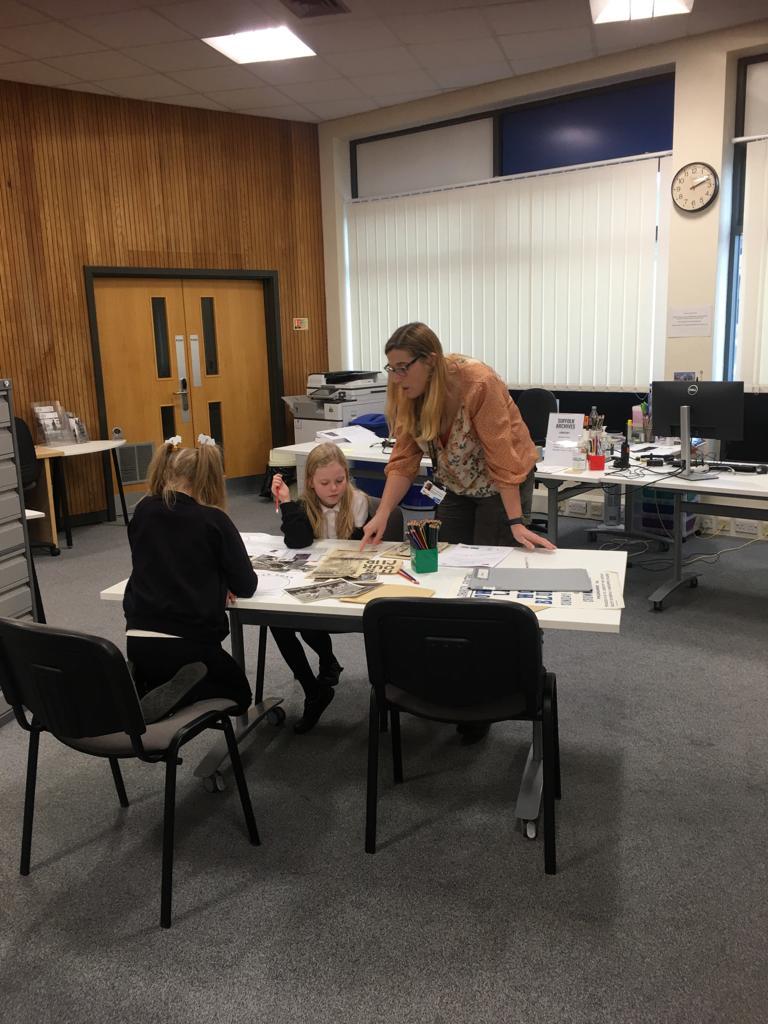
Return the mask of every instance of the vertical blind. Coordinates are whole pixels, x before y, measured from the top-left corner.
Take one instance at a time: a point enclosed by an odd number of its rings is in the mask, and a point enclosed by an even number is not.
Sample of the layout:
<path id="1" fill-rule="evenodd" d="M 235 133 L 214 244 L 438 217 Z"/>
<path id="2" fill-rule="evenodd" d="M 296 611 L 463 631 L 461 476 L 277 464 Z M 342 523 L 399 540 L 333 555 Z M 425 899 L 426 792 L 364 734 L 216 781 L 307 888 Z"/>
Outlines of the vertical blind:
<path id="1" fill-rule="evenodd" d="M 488 362 L 511 385 L 632 387 L 645 390 L 659 368 L 664 332 L 663 298 L 666 276 L 662 224 L 657 238 L 661 194 L 668 195 L 670 159 L 654 157 L 629 162 L 522 177 L 400 197 L 349 202 L 346 207 L 347 297 L 347 356 L 353 368 L 379 367 L 386 339 L 399 324 L 420 319 L 435 329 L 446 351 L 462 352 Z"/>
<path id="2" fill-rule="evenodd" d="M 746 181 L 745 185 L 743 245 L 741 264 L 740 314 L 737 334 L 734 379 L 743 379 L 748 386 L 767 388 L 768 384 L 768 139 L 747 143 Z"/>

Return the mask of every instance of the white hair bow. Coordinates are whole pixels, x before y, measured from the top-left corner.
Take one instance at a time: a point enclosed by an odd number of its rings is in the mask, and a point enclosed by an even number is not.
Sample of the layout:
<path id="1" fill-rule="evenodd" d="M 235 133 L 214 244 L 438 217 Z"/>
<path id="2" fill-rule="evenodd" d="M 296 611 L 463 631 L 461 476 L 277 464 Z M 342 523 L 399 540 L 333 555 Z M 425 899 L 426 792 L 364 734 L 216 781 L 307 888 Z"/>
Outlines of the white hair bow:
<path id="1" fill-rule="evenodd" d="M 179 448 L 182 442 L 182 437 L 179 435 L 175 435 L 165 440 L 164 443 L 170 446 L 174 449 Z"/>
<path id="2" fill-rule="evenodd" d="M 199 446 L 210 445 L 216 446 L 216 442 L 213 438 L 208 435 L 202 433 L 198 435 L 197 441 Z"/>

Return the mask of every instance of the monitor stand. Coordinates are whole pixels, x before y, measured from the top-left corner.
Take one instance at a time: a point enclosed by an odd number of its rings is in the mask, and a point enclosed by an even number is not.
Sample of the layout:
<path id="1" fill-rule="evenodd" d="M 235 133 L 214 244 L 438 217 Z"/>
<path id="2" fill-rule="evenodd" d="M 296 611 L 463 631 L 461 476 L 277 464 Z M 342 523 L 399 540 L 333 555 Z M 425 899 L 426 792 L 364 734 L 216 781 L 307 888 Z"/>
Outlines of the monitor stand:
<path id="1" fill-rule="evenodd" d="M 698 468 L 691 465 L 691 441 L 690 418 L 690 406 L 684 405 L 680 407 L 680 423 L 681 443 L 680 460 L 681 470 L 676 476 L 680 479 L 686 479 L 698 481 L 718 478 L 719 474 L 704 467 Z"/>

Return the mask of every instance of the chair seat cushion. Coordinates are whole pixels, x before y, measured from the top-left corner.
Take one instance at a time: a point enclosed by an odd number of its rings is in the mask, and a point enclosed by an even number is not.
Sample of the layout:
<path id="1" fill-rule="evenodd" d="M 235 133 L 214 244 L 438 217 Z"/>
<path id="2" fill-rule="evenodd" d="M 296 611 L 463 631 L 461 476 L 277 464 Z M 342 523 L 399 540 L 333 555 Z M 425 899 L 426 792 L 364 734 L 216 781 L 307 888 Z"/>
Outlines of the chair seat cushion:
<path id="1" fill-rule="evenodd" d="M 172 715 L 148 726 L 141 738 L 144 749 L 147 753 L 160 754 L 167 750 L 177 732 L 183 727 L 201 715 L 211 711 L 233 711 L 236 706 L 229 698 L 219 698 L 200 701 L 180 709 Z M 118 732 L 99 736 L 75 738 L 58 737 L 64 744 L 82 752 L 99 756 L 114 757 L 131 757 L 135 756 L 131 740 L 127 733 Z"/>
<path id="2" fill-rule="evenodd" d="M 385 688 L 386 700 L 396 708 L 418 716 L 440 721 L 455 723 L 466 722 L 487 722 L 515 719 L 525 715 L 526 709 L 524 694 L 513 694 L 487 703 L 461 707 L 436 704 L 389 684 Z"/>

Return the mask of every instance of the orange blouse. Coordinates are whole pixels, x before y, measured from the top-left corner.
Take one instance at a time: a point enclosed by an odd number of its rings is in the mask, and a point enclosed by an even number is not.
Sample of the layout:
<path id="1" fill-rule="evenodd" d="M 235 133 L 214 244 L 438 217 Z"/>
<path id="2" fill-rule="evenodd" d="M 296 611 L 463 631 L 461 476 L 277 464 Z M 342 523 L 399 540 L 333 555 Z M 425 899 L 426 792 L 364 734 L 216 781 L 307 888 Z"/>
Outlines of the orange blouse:
<path id="1" fill-rule="evenodd" d="M 498 493 L 498 488 L 518 485 L 524 481 L 537 461 L 538 452 L 514 402 L 501 378 L 485 363 L 460 355 L 448 355 L 446 361 L 452 387 L 456 387 L 460 400 L 459 410 L 451 426 L 445 445 L 440 437 L 434 441 L 438 462 L 437 475 L 441 483 L 454 493 L 477 497 Z M 384 471 L 412 479 L 417 475 L 421 459 L 428 450 L 426 443 L 419 445 L 412 436 L 399 434 L 396 429 L 396 443 Z"/>

